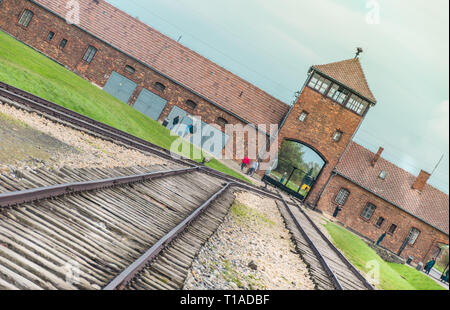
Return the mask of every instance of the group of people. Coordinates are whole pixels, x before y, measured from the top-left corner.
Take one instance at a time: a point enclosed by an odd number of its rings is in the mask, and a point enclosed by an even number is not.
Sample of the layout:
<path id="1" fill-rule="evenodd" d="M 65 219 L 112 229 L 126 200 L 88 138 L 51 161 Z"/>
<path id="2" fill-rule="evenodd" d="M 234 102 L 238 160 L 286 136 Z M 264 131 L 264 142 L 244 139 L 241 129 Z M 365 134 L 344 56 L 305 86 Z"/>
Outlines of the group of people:
<path id="1" fill-rule="evenodd" d="M 259 162 L 258 160 L 254 160 L 252 166 L 247 170 L 246 174 L 250 176 L 253 176 L 255 172 L 259 169 Z M 245 171 L 243 170 L 250 165 L 250 159 L 246 156 L 245 156 L 241 163 L 241 171 Z"/>
<path id="2" fill-rule="evenodd" d="M 428 275 L 429 275 L 433 267 L 435 266 L 436 262 L 436 258 L 433 258 L 425 264 L 424 268 L 424 272 Z M 443 282 L 449 282 L 449 269 L 447 268 L 446 272 L 442 273 L 440 280 Z"/>

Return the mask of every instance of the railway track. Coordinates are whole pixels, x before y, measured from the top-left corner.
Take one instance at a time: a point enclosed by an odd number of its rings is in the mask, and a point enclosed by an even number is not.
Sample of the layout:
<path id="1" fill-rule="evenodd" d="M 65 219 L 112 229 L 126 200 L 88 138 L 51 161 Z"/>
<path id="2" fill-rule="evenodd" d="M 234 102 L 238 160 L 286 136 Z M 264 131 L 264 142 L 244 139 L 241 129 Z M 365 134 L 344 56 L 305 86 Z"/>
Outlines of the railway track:
<path id="1" fill-rule="evenodd" d="M 56 191 L 54 186 L 0 194 L 2 205 L 0 209 L 0 289 L 110 289 L 120 276 L 134 275 L 172 241 L 177 249 L 181 240 L 188 240 L 187 245 L 182 246 L 184 256 L 193 253 L 188 245 L 197 242 L 189 234 L 199 235 L 190 223 L 195 222 L 203 228 L 209 227 L 212 231 L 233 203 L 229 191 L 230 184 L 189 167 L 183 169 L 158 171 L 124 177 L 111 177 L 61 185 L 55 188 L 66 188 L 68 192 Z M 98 179 L 100 172 L 92 170 L 90 176 Z M 216 201 L 222 194 L 228 198 Z M 208 237 L 202 228 L 202 237 Z M 150 250 L 153 256 L 146 256 Z M 122 279 L 119 284 L 127 284 Z M 211 219 L 217 224 L 211 225 Z M 144 255 L 148 259 L 142 262 Z M 140 268 L 135 268 L 137 261 Z"/>
<path id="2" fill-rule="evenodd" d="M 312 279 L 316 284 L 317 288 L 323 290 L 374 290 L 374 288 L 365 278 L 345 257 L 322 232 L 308 215 L 296 201 L 292 199 L 295 207 L 290 206 L 280 194 L 281 199 L 277 201 L 278 208 L 285 219 L 286 223 L 292 234 L 297 247 L 305 262 L 308 265 Z"/>
<path id="3" fill-rule="evenodd" d="M 39 113 L 43 116 L 105 139 L 165 158 L 169 163 L 161 166 L 108 169 L 74 169 L 23 171 L 16 178 L 0 174 L 0 289 L 178 289 L 182 287 L 191 263 L 205 241 L 213 234 L 228 211 L 233 201 L 233 190 L 237 189 L 249 191 L 275 199 L 294 236 L 298 247 L 309 267 L 318 289 L 373 289 L 321 232 L 295 202 L 286 202 L 279 194 L 244 183 L 240 180 L 209 168 L 187 158 L 173 158 L 169 151 L 6 84 L 0 82 L 0 98 L 5 103 Z M 69 273 L 77 280 L 66 279 Z"/>

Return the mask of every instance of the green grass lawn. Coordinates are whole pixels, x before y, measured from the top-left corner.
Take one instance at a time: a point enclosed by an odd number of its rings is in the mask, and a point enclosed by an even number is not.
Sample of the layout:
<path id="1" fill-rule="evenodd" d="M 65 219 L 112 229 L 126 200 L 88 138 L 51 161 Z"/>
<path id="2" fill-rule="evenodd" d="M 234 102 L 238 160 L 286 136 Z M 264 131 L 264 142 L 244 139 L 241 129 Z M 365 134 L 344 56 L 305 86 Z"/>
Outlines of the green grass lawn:
<path id="1" fill-rule="evenodd" d="M 350 262 L 364 274 L 369 272 L 373 268 L 369 262 L 376 263 L 379 267 L 379 284 L 376 285 L 377 289 L 390 290 L 444 290 L 444 288 L 422 273 L 408 266 L 386 262 L 379 257 L 373 249 L 372 249 L 356 235 L 341 227 L 333 223 L 327 223 L 325 226 L 332 238 L 333 243 L 340 249 Z"/>
<path id="2" fill-rule="evenodd" d="M 179 137 L 169 135 L 170 131 L 155 121 L 115 98 L 73 73 L 6 34 L 0 30 L 0 80 L 67 108 L 148 141 L 169 150 L 172 142 Z M 212 168 L 251 183 L 248 179 L 213 158 L 207 165 Z"/>

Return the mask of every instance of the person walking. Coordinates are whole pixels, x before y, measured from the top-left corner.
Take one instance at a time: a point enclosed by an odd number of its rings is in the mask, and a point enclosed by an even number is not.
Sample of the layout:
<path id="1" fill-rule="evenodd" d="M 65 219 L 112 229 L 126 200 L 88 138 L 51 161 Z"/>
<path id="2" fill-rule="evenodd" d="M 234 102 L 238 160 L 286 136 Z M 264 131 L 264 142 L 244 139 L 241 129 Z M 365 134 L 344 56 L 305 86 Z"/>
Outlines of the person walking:
<path id="1" fill-rule="evenodd" d="M 428 274 L 432 271 L 431 270 L 434 266 L 436 262 L 436 260 L 437 259 L 433 258 L 429 261 L 428 261 L 424 268 L 426 274 Z"/>
<path id="2" fill-rule="evenodd" d="M 254 174 L 258 169 L 259 167 L 259 163 L 256 159 L 253 163 L 252 167 L 247 171 L 247 175 L 251 176 L 255 175 Z"/>
<path id="3" fill-rule="evenodd" d="M 245 156 L 241 163 L 241 171 L 245 170 L 243 169 L 246 168 L 250 163 L 250 159 L 246 156 Z"/>
<path id="4" fill-rule="evenodd" d="M 284 173 L 281 178 L 280 181 L 280 183 L 284 185 L 285 180 L 286 181 L 288 174 L 289 173 L 285 172 Z"/>
<path id="5" fill-rule="evenodd" d="M 337 218 L 338 215 L 340 211 L 342 211 L 341 205 L 340 207 L 338 204 L 338 207 L 337 205 L 333 214 L 333 217 L 336 218 Z"/>

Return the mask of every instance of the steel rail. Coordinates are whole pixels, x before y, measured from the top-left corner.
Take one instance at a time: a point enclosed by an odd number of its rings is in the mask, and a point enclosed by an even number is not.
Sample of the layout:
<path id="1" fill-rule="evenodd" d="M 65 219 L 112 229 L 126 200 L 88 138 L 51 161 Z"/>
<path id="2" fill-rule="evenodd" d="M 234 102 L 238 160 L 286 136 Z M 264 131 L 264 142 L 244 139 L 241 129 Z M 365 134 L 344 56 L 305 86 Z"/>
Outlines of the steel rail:
<path id="1" fill-rule="evenodd" d="M 108 284 L 103 290 L 113 290 L 122 288 L 151 261 L 172 241 L 183 232 L 188 225 L 193 221 L 219 196 L 230 187 L 231 183 L 226 183 L 219 191 L 214 194 L 205 202 L 193 212 L 184 220 L 164 236 L 147 251 Z"/>
<path id="2" fill-rule="evenodd" d="M 342 254 L 340 250 L 336 248 L 336 247 L 323 233 L 314 222 L 307 214 L 298 204 L 294 199 L 294 202 L 297 206 L 300 211 L 306 218 L 316 231 L 321 237 L 328 245 L 338 256 L 353 273 L 364 285 L 367 289 L 371 290 L 375 290 L 375 289 L 360 272 L 354 265 L 350 263 L 346 257 Z"/>
<path id="3" fill-rule="evenodd" d="M 288 213 L 291 217 L 295 225 L 298 229 L 319 261 L 326 272 L 329 276 L 333 284 L 337 290 L 343 290 L 343 287 L 333 271 L 326 261 L 321 253 L 312 240 L 311 240 L 306 232 L 296 218 L 284 198 L 279 194 L 280 199 L 283 203 Z"/>
<path id="4" fill-rule="evenodd" d="M 19 191 L 4 193 L 0 194 L 0 208 L 9 207 L 14 205 L 26 203 L 44 199 L 52 198 L 60 196 L 105 188 L 140 182 L 171 176 L 184 174 L 199 170 L 199 167 L 190 167 L 181 169 L 169 170 L 148 173 L 95 180 L 62 184 Z"/>

